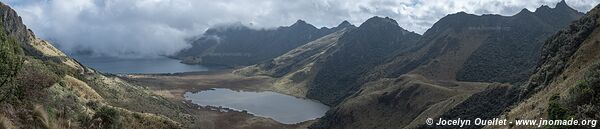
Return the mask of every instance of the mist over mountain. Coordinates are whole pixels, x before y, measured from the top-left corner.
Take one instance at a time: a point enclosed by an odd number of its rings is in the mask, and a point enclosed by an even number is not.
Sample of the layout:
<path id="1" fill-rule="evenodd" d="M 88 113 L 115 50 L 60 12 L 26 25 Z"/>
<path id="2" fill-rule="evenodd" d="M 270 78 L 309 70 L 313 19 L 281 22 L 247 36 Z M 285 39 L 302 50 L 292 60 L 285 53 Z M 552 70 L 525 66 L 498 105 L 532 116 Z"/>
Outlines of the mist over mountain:
<path id="1" fill-rule="evenodd" d="M 244 66 L 259 63 L 276 57 L 292 49 L 326 35 L 345 28 L 350 28 L 355 27 L 346 21 L 344 21 L 337 26 L 332 28 L 318 28 L 299 19 L 297 22 L 289 26 L 279 27 L 275 29 L 253 29 L 243 25 L 226 26 L 208 29 L 199 39 L 192 41 L 192 47 L 183 50 L 177 53 L 174 57 L 183 60 L 184 63 L 195 64 L 213 64 L 235 66 Z"/>
<path id="2" fill-rule="evenodd" d="M 458 128 L 458 126 L 430 124 L 428 120 L 455 119 L 470 120 L 499 118 L 514 122 L 518 120 L 573 120 L 594 121 L 593 125 L 543 125 L 543 128 L 595 128 L 600 113 L 600 0 L 539 0 L 525 1 L 491 0 L 431 0 L 401 1 L 393 0 L 371 1 L 358 0 L 252 1 L 234 0 L 218 1 L 196 0 L 150 0 L 146 1 L 90 0 L 69 1 L 3 0 L 0 4 L 0 128 L 91 128 L 173 128 L 222 128 L 226 129 L 249 128 L 303 129 Z M 121 58 L 112 60 L 98 60 L 95 65 L 87 66 L 72 58 L 78 56 L 86 58 L 104 57 Z M 513 124 L 504 125 L 467 125 L 463 128 L 531 128 Z M 96 66 L 106 66 L 110 69 L 124 69 L 132 71 L 108 73 Z M 122 61 L 128 65 L 110 65 Z M 138 68 L 146 72 L 133 72 Z M 212 67 L 222 65 L 233 67 Z"/>
<path id="3" fill-rule="evenodd" d="M 57 46 L 68 54 L 93 54 L 101 56 L 134 57 L 154 57 L 160 55 L 168 55 L 191 46 L 185 40 L 202 34 L 209 28 L 221 24 L 240 22 L 253 28 L 273 28 L 294 23 L 298 19 L 302 19 L 318 27 L 336 27 L 340 21 L 347 20 L 351 23 L 359 24 L 374 16 L 386 16 L 397 20 L 398 24 L 408 30 L 423 33 L 438 20 L 448 14 L 463 11 L 473 14 L 492 14 L 511 15 L 518 13 L 523 7 L 532 10 L 541 5 L 552 5 L 560 0 L 503 1 L 499 0 L 482 1 L 478 0 L 434 0 L 403 1 L 389 0 L 380 1 L 342 0 L 275 1 L 271 0 L 253 1 L 238 0 L 222 1 L 190 0 L 168 1 L 82 0 L 75 1 L 64 0 L 1 0 L 14 8 L 22 17 L 25 24 L 29 26 L 39 37 L 50 40 Z M 567 2 L 580 12 L 585 12 L 600 1 L 594 0 L 568 0 Z"/>

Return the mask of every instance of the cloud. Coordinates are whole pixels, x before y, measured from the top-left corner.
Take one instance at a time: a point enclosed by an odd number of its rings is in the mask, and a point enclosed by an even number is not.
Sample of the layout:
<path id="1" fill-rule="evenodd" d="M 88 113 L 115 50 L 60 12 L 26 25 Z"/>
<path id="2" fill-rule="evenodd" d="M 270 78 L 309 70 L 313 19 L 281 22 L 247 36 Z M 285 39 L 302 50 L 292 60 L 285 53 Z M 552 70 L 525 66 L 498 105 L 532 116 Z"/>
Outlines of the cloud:
<path id="1" fill-rule="evenodd" d="M 0 0 L 12 6 L 22 16 L 25 23 L 30 28 L 40 37 L 54 41 L 56 45 L 68 53 L 89 52 L 103 56 L 136 57 L 148 57 L 171 54 L 189 46 L 185 41 L 186 38 L 201 35 L 208 27 L 225 23 L 233 23 L 238 22 L 260 28 L 269 28 L 279 26 L 290 25 L 298 19 L 302 19 L 317 26 L 333 27 L 345 19 L 357 25 L 374 16 L 387 16 L 396 19 L 403 28 L 419 33 L 423 33 L 434 23 L 445 15 L 461 11 L 477 14 L 486 14 L 491 13 L 505 15 L 514 15 L 523 8 L 533 10 L 542 5 L 549 5 L 553 7 L 559 0 L 444 0 L 299 0 L 295 1 L 277 0 L 133 0 Z M 586 12 L 600 2 L 600 0 L 567 0 L 568 4 L 582 12 Z"/>

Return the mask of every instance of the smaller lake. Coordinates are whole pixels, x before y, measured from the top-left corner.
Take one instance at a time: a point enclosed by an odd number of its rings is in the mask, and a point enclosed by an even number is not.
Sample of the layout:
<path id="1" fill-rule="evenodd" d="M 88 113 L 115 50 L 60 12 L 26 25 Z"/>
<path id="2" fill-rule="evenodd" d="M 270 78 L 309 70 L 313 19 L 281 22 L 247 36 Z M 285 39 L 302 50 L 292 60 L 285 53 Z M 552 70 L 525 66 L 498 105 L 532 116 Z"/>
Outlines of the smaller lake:
<path id="1" fill-rule="evenodd" d="M 163 73 L 173 73 L 188 72 L 207 71 L 210 69 L 208 67 L 201 65 L 191 65 L 180 63 L 180 61 L 173 59 L 164 57 L 154 58 L 130 59 L 110 58 L 84 57 L 73 56 L 76 60 L 85 65 L 92 68 L 104 73 L 123 74 L 131 74 L 136 73 L 140 74 Z"/>
<path id="2" fill-rule="evenodd" d="M 191 100 L 192 103 L 202 106 L 210 106 L 227 108 L 240 111 L 245 110 L 249 113 L 258 116 L 271 118 L 281 123 L 288 124 L 292 124 L 314 119 L 322 117 L 329 109 L 329 107 L 317 101 L 308 99 L 304 99 L 282 94 L 268 91 L 262 92 L 237 91 L 221 88 L 214 88 L 210 90 L 202 91 L 196 93 L 188 92 L 184 94 L 185 100 Z"/>

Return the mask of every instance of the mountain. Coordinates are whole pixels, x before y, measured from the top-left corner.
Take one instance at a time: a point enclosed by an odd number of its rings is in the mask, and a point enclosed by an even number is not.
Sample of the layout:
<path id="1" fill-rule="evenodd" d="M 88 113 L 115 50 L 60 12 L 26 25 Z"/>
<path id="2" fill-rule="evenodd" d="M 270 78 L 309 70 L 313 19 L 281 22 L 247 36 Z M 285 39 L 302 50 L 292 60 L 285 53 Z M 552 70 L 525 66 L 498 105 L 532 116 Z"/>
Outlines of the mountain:
<path id="1" fill-rule="evenodd" d="M 525 81 L 537 63 L 542 46 L 544 40 L 583 14 L 578 12 L 560 2 L 555 9 L 544 6 L 539 8 L 534 12 L 530 12 L 525 9 L 517 14 L 512 16 L 486 15 L 478 16 L 461 12 L 449 15 L 441 19 L 437 22 L 424 34 L 423 38 L 420 42 L 422 49 L 413 54 L 409 53 L 404 53 L 393 60 L 374 73 L 381 73 L 383 77 L 395 77 L 408 72 L 418 73 L 436 79 L 481 82 L 496 82 L 518 84 Z M 410 71 L 417 67 L 420 67 L 417 71 Z"/>
<path id="2" fill-rule="evenodd" d="M 175 121 L 160 114 L 155 110 L 147 109 L 171 110 L 171 113 L 184 113 L 181 109 L 174 108 L 171 102 L 166 100 L 125 82 L 115 77 L 103 75 L 82 65 L 70 58 L 47 42 L 39 39 L 24 25 L 15 11 L 5 4 L 0 3 L 1 26 L 0 37 L 0 45 L 2 49 L 0 77 L 1 82 L 0 87 L 1 91 L 0 106 L 0 124 L 2 128 L 148 128 L 152 127 L 163 128 L 182 128 L 181 123 Z M 155 102 L 144 107 L 135 105 L 146 102 Z"/>
<path id="3" fill-rule="evenodd" d="M 564 28 L 545 40 L 539 59 L 539 63 L 528 80 L 522 85 L 518 85 L 508 88 L 497 88 L 478 93 L 442 116 L 444 118 L 458 118 L 471 119 L 483 117 L 486 118 L 507 118 L 508 120 L 525 119 L 577 119 L 599 119 L 600 114 L 597 112 L 599 100 L 597 99 L 599 89 L 597 88 L 600 68 L 600 57 L 597 49 L 600 48 L 600 35 L 598 32 L 600 16 L 600 5 L 599 4 L 583 17 Z M 544 126 L 547 128 L 590 128 L 590 126 L 564 126 L 560 127 Z"/>
<path id="4" fill-rule="evenodd" d="M 291 26 L 285 27 L 281 27 L 274 29 L 253 29 L 243 25 L 237 25 L 213 28 L 207 30 L 201 37 L 191 43 L 192 47 L 181 51 L 173 57 L 182 59 L 184 63 L 198 64 L 213 64 L 235 66 L 244 66 L 254 64 L 274 58 L 281 55 L 290 50 L 314 40 L 323 36 L 347 27 L 354 27 L 349 22 L 345 21 L 340 24 L 336 27 L 330 28 L 317 28 L 303 20 L 299 20 Z"/>
<path id="5" fill-rule="evenodd" d="M 382 63 L 394 53 L 399 51 L 403 51 L 413 46 L 420 37 L 420 35 L 406 30 L 398 26 L 395 20 L 389 18 L 373 17 L 366 21 L 357 28 L 344 34 L 338 41 L 339 48 L 326 59 L 318 64 L 321 69 L 315 76 L 315 78 L 308 87 L 307 97 L 319 100 L 328 104 L 334 104 L 339 103 L 340 99 L 357 91 L 363 80 L 361 78 L 367 71 Z"/>
<path id="6" fill-rule="evenodd" d="M 366 72 L 393 55 L 396 52 L 406 50 L 416 42 L 420 37 L 420 35 L 406 30 L 398 26 L 395 20 L 390 18 L 374 17 L 369 19 L 356 28 L 348 28 L 334 33 L 295 49 L 283 55 L 265 63 L 239 70 L 238 72 L 248 75 L 257 74 L 279 77 L 280 79 L 276 84 L 281 87 L 282 91 L 319 100 L 327 104 L 332 105 L 340 102 L 342 98 L 355 92 L 361 84 L 361 78 Z M 296 92 L 292 92 L 284 89 L 294 89 Z"/>
<path id="7" fill-rule="evenodd" d="M 546 40 L 542 51 L 540 63 L 533 74 L 525 85 L 521 86 L 522 90 L 520 97 L 520 101 L 507 111 L 504 116 L 509 119 L 536 119 L 540 118 L 555 119 L 569 119 L 573 117 L 576 119 L 600 119 L 598 110 L 600 107 L 600 90 L 598 86 L 600 83 L 600 53 L 598 50 L 600 46 L 600 6 L 599 4 L 583 17 Z M 589 128 L 589 126 L 574 126 L 568 128 Z"/>
<path id="8" fill-rule="evenodd" d="M 327 56 L 334 52 L 337 48 L 337 44 L 340 37 L 345 33 L 356 28 L 346 28 L 346 29 L 335 32 L 296 48 L 272 60 L 259 64 L 246 67 L 235 71 L 236 73 L 249 76 L 253 76 L 258 75 L 275 77 L 277 78 L 274 82 L 275 86 L 274 87 L 277 91 L 298 96 L 306 96 L 308 89 L 307 85 L 314 79 L 315 75 L 321 69 L 315 66 L 320 60 L 325 60 Z"/>
<path id="9" fill-rule="evenodd" d="M 417 43 L 416 47 L 410 51 L 401 52 L 369 72 L 370 81 L 361 86 L 357 92 L 346 98 L 311 128 L 414 128 L 421 127 L 426 118 L 448 117 L 453 118 L 470 118 L 475 116 L 484 118 L 497 116 L 516 99 L 518 92 L 512 85 L 518 85 L 526 81 L 535 66 L 543 47 L 544 41 L 574 20 L 583 15 L 560 2 L 556 8 L 540 7 L 534 13 L 524 10 L 514 16 L 484 15 L 479 16 L 461 12 L 449 15 L 441 19 L 430 28 Z M 497 106 L 499 110 L 489 110 Z"/>
<path id="10" fill-rule="evenodd" d="M 248 115 L 237 115 L 230 121 L 212 117 L 206 118 L 207 112 L 199 110 L 179 101 L 174 101 L 155 94 L 147 88 L 139 85 L 132 84 L 118 76 L 109 74 L 104 74 L 82 65 L 75 60 L 67 56 L 48 42 L 37 38 L 23 23 L 15 11 L 5 4 L 0 3 L 0 112 L 0 128 L 13 129 L 23 128 L 28 129 L 63 129 L 72 128 L 101 129 L 112 128 L 116 129 L 127 128 L 141 129 L 148 128 L 170 129 L 183 128 L 238 128 L 242 126 L 248 128 L 264 128 L 271 127 L 275 121 L 269 119 L 254 117 L 247 119 Z"/>

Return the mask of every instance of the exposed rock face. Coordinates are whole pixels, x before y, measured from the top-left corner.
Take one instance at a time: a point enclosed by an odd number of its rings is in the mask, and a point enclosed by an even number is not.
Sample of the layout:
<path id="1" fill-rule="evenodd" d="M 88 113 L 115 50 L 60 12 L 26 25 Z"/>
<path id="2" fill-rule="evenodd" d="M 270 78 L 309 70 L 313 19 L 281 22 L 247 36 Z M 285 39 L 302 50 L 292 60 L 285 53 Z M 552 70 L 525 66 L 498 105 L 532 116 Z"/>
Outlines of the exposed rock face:
<path id="1" fill-rule="evenodd" d="M 338 27 L 330 28 L 323 28 L 319 29 L 299 19 L 296 23 L 288 27 L 281 27 L 274 29 L 252 29 L 243 25 L 237 25 L 225 27 L 218 27 L 207 30 L 201 38 L 192 42 L 192 47 L 182 51 L 175 55 L 176 58 L 182 59 L 184 63 L 215 64 L 221 65 L 240 66 L 250 65 L 266 61 L 281 55 L 290 50 L 326 35 L 344 28 L 354 26 L 346 22 L 341 23 Z"/>
<path id="2" fill-rule="evenodd" d="M 34 37 L 32 32 L 28 29 L 26 27 L 23 23 L 22 25 L 22 20 L 20 16 L 18 16 L 16 12 L 11 8 L 7 5 L 6 5 L 2 3 L 0 5 L 0 14 L 5 33 L 6 33 L 13 37 L 21 44 L 24 49 L 24 50 L 27 55 L 37 55 L 42 54 L 33 50 L 32 46 L 28 44 L 32 39 Z"/>

